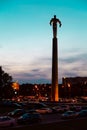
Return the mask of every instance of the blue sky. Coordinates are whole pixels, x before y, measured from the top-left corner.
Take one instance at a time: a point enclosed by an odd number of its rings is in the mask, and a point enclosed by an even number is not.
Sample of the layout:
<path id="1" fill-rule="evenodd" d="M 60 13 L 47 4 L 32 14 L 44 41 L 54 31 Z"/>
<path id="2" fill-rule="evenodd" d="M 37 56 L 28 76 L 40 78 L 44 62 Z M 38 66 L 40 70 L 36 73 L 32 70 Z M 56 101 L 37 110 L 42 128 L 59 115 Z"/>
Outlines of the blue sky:
<path id="1" fill-rule="evenodd" d="M 57 33 L 58 41 L 58 79 L 60 84 L 62 80 L 62 77 L 79 76 L 87 76 L 87 1 L 85 0 L 30 0 L 0 0 L 0 64 L 5 72 L 7 72 L 11 75 L 12 75 L 14 81 L 18 81 L 21 83 L 27 83 L 25 82 L 32 83 L 51 83 L 51 79 L 52 57 L 52 39 L 53 35 L 52 32 L 52 28 L 49 24 L 50 19 L 55 15 L 60 19 L 62 23 L 62 27 L 58 29 L 58 35 Z"/>

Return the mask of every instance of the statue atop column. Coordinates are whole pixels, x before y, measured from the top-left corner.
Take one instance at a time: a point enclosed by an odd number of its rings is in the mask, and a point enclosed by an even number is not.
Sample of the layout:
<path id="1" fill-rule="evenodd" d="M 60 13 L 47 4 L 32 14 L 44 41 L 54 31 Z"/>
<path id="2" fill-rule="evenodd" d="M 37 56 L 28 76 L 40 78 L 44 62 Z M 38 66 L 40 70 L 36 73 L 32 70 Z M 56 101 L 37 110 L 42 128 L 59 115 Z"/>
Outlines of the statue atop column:
<path id="1" fill-rule="evenodd" d="M 54 26 L 53 27 L 53 37 L 55 37 L 56 39 L 57 35 L 57 23 L 59 23 L 59 27 L 61 27 L 61 25 L 62 25 L 60 20 L 56 18 L 56 15 L 53 16 L 55 17 L 50 20 L 50 25 Z"/>

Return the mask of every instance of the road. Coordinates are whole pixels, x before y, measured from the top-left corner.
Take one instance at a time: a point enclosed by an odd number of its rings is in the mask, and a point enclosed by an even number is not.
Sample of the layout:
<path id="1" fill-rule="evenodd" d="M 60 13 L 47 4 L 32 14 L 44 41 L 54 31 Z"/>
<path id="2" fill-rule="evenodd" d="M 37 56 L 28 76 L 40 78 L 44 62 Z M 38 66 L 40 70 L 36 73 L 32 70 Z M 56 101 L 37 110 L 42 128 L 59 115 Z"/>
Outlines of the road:
<path id="1" fill-rule="evenodd" d="M 62 121 L 61 118 L 61 114 L 56 113 L 54 114 L 46 114 L 42 115 L 43 121 L 42 119 L 42 123 L 49 123 Z"/>
<path id="2" fill-rule="evenodd" d="M 18 125 L 14 127 L 11 128 L 10 126 L 9 130 L 25 130 L 23 129 L 29 130 L 30 129 L 35 130 L 36 129 L 41 130 L 43 127 L 43 129 L 58 130 L 58 129 L 63 130 L 67 129 L 68 130 L 75 130 L 73 129 L 78 130 L 87 130 L 87 117 L 83 119 L 82 118 L 80 119 L 66 120 L 67 119 L 63 120 L 61 118 L 61 114 L 56 113 L 54 114 L 46 114 L 42 115 L 43 119 L 42 122 L 38 123 L 40 124 L 36 124 L 22 125 Z M 3 128 L 1 129 L 0 127 L 0 130 L 7 130 L 7 128 Z"/>

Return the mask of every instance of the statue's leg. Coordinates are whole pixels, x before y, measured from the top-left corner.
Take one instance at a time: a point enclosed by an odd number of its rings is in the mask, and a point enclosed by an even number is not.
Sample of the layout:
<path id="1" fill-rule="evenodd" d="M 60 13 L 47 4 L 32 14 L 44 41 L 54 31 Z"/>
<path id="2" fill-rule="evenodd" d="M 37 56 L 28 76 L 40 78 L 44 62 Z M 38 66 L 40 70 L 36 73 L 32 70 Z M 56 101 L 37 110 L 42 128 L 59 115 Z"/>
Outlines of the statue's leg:
<path id="1" fill-rule="evenodd" d="M 57 33 L 57 29 L 55 28 L 53 28 L 53 36 L 56 37 Z"/>

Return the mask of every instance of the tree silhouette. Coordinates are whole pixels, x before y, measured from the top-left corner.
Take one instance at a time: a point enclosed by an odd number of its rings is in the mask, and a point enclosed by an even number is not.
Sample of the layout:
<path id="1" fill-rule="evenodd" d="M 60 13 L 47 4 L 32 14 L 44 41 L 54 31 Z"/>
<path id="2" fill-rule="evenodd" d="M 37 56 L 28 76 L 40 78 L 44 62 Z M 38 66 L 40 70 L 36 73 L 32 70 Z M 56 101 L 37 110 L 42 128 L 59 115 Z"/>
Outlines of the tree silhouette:
<path id="1" fill-rule="evenodd" d="M 12 95 L 11 90 L 12 92 L 12 86 L 11 88 L 12 80 L 12 76 L 11 76 L 7 73 L 3 71 L 1 65 L 0 68 L 0 97 L 3 98 L 8 97 Z"/>

